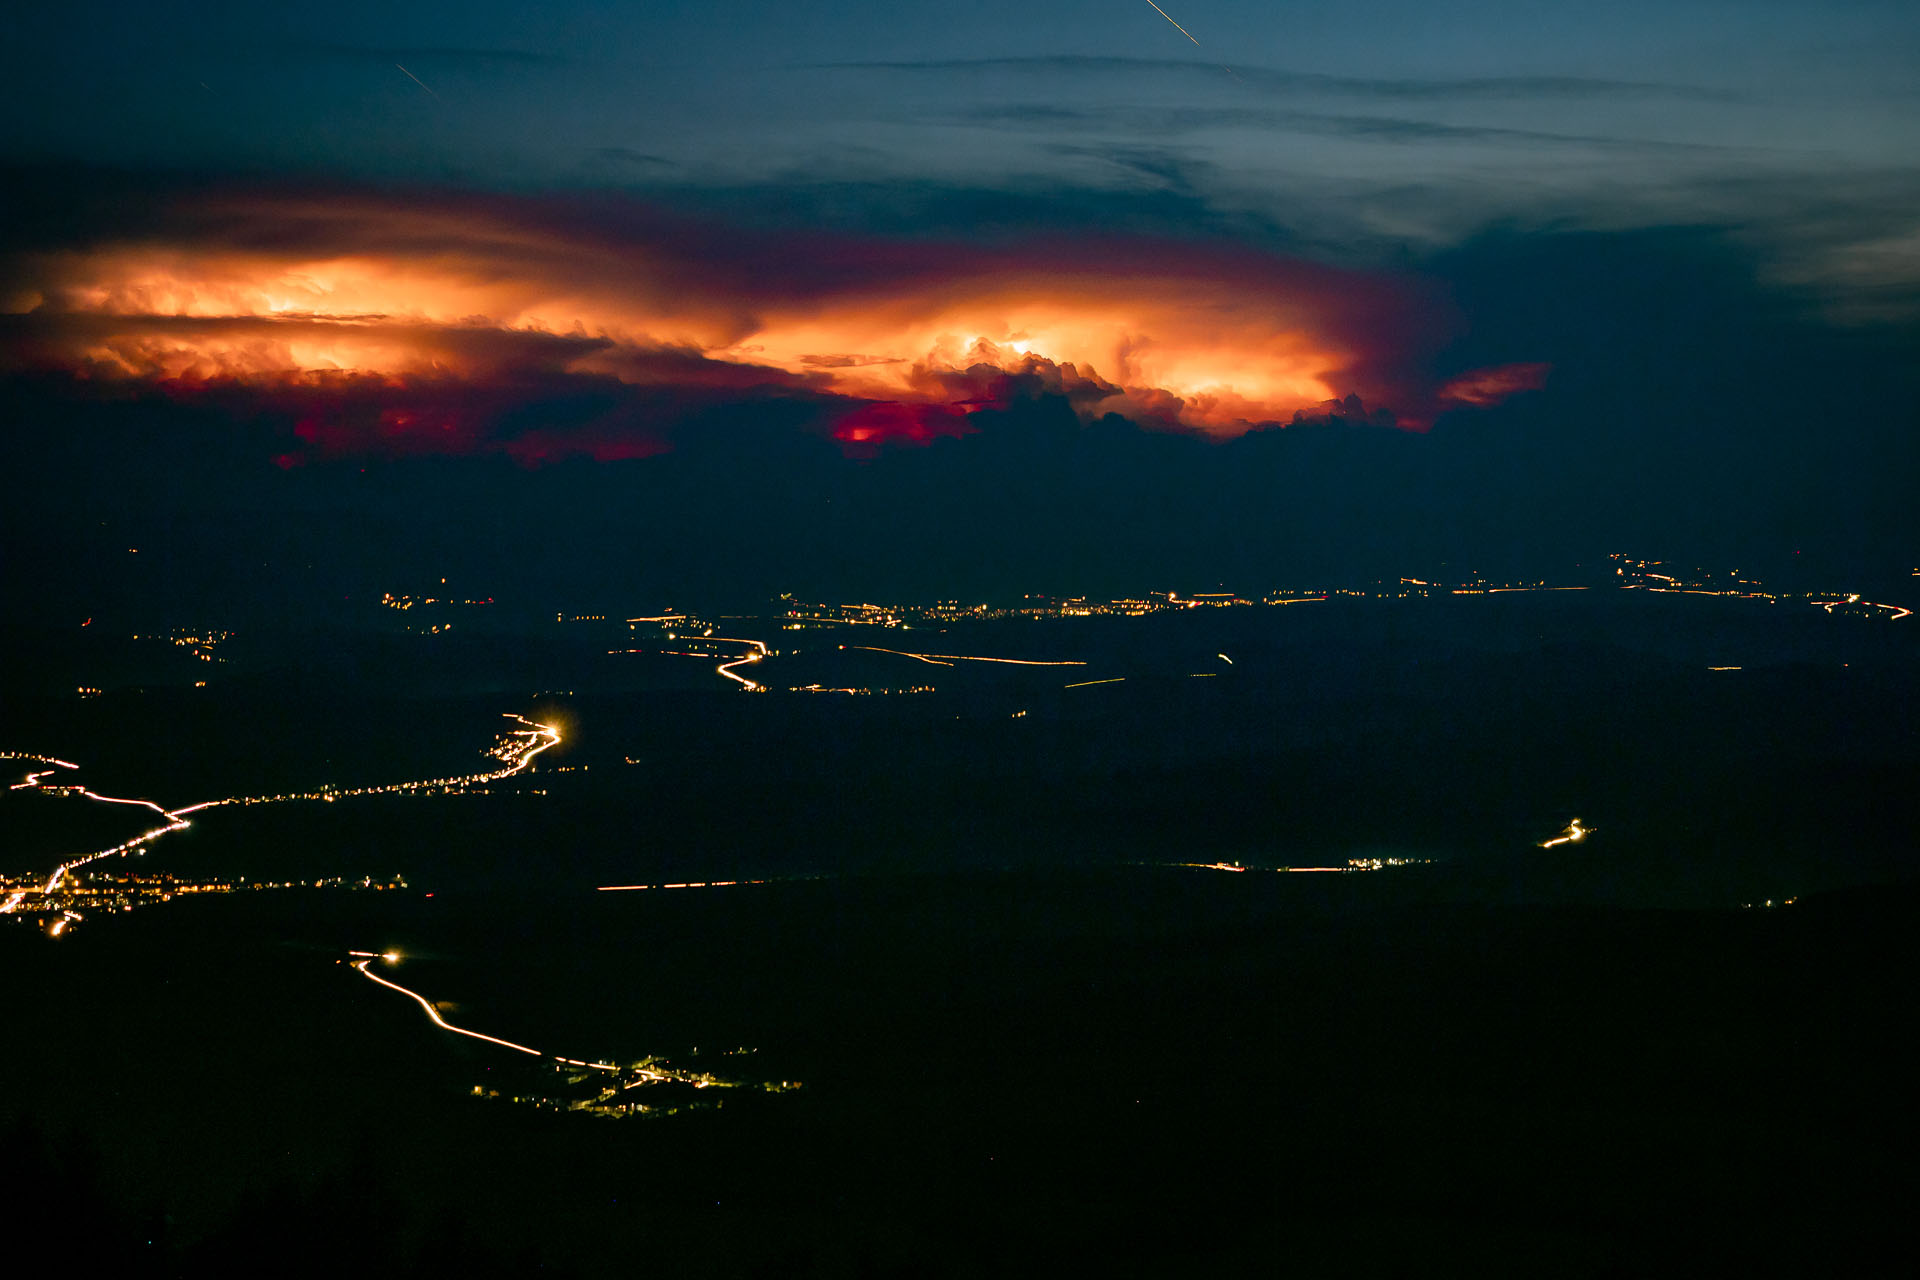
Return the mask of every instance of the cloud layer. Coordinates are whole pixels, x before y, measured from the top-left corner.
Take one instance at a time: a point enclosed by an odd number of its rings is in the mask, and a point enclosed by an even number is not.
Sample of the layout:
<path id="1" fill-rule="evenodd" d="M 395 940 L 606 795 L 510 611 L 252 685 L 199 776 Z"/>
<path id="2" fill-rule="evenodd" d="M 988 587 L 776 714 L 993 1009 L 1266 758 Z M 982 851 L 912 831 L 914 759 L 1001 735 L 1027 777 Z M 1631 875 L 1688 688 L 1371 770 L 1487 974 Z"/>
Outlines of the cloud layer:
<path id="1" fill-rule="evenodd" d="M 1435 356 L 1460 323 L 1432 281 L 1163 236 L 1032 234 L 991 243 L 726 227 L 624 199 L 228 187 L 172 194 L 129 221 L 10 253 L 0 287 L 9 369 L 155 383 L 187 397 L 246 390 L 274 402 L 296 402 L 305 455 L 501 449 L 531 462 L 569 451 L 622 458 L 665 450 L 690 408 L 729 399 L 777 398 L 811 407 L 824 429 L 855 450 L 965 433 L 968 415 L 1020 396 L 1062 395 L 1087 418 L 1114 412 L 1154 427 L 1227 438 L 1352 395 L 1417 430 L 1450 404 L 1485 406 L 1538 384 L 1538 376 L 1438 369 Z M 532 427 L 542 405 L 569 425 Z M 500 433 L 535 433 L 538 445 L 515 445 Z"/>

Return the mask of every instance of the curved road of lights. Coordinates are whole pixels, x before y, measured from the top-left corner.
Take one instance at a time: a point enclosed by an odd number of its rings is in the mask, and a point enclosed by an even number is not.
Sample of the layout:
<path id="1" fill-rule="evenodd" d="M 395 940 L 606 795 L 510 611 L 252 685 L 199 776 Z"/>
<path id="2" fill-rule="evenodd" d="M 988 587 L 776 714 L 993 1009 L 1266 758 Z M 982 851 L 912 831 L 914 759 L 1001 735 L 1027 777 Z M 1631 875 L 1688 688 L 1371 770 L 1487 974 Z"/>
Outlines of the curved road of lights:
<path id="1" fill-rule="evenodd" d="M 167 820 L 130 840 L 60 863 L 39 891 L 44 896 L 57 892 L 69 873 L 80 867 L 105 858 L 137 851 L 163 836 L 191 825 L 186 815 L 214 807 L 307 800 L 333 801 L 343 797 L 401 793 L 425 790 L 443 792 L 505 779 L 530 769 L 536 757 L 562 740 L 558 729 L 549 724 L 540 724 L 513 713 L 504 714 L 524 727 L 510 731 L 489 753 L 505 767 L 477 774 L 352 789 L 325 788 L 312 792 L 217 799 L 169 810 L 149 800 L 108 796 L 77 785 L 44 782 L 60 769 L 78 769 L 76 764 L 54 757 L 24 752 L 0 752 L 0 758 L 52 765 L 53 769 L 30 771 L 9 790 L 31 789 L 57 795 L 77 795 L 99 803 L 147 808 Z M 28 891 L 19 889 L 0 902 L 0 914 L 15 914 Z M 49 933 L 56 937 L 77 914 L 70 912 Z"/>
<path id="2" fill-rule="evenodd" d="M 699 1090 L 711 1087 L 738 1087 L 741 1082 L 703 1073 L 672 1068 L 655 1057 L 623 1066 L 613 1063 L 588 1061 L 543 1052 L 532 1047 L 450 1024 L 427 997 L 371 971 L 375 961 L 394 966 L 401 958 L 396 952 L 348 951 L 351 967 L 370 981 L 408 997 L 418 1005 L 433 1024 L 443 1030 L 560 1065 L 612 1074 L 612 1078 L 596 1097 L 575 1106 L 580 1109 L 604 1108 L 631 1089 L 672 1082 L 686 1083 Z M 780 1091 L 798 1086 L 788 1081 L 778 1086 L 766 1085 L 761 1088 Z"/>
<path id="3" fill-rule="evenodd" d="M 418 1004 L 434 1024 L 445 1030 L 536 1057 L 547 1057 L 564 1064 L 605 1071 L 617 1070 L 613 1064 L 596 1063 L 545 1054 L 541 1051 L 503 1039 L 456 1026 L 445 1020 L 434 1004 L 418 993 L 371 972 L 370 966 L 376 959 L 390 965 L 398 962 L 399 956 L 394 952 L 378 953 L 350 951 L 349 956 L 357 957 L 351 967 L 373 982 L 407 996 Z"/>
<path id="4" fill-rule="evenodd" d="M 1541 843 L 1541 848 L 1550 848 L 1565 844 L 1580 842 L 1595 829 L 1582 826 L 1579 817 L 1574 817 L 1562 833 Z"/>

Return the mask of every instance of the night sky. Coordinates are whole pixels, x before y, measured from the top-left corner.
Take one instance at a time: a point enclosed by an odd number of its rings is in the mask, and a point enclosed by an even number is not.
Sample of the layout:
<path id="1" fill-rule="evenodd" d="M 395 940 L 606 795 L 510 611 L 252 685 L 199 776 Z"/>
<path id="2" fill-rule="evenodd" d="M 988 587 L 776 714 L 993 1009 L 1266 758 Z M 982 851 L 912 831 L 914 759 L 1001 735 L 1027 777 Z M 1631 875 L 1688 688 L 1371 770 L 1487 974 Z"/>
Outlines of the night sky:
<path id="1" fill-rule="evenodd" d="M 352 593 L 451 571 L 473 588 L 635 599 L 664 593 L 1117 591 L 1429 569 L 1438 562 L 1526 572 L 1618 551 L 1776 565 L 1802 554 L 1870 576 L 1912 567 L 1920 343 L 1920 18 L 1909 3 L 1234 3 L 808 7 L 726 0 L 695 5 L 536 4 L 48 6 L 8 19 L 0 274 L 6 585 L 22 616 L 57 622 L 113 598 L 222 606 Z"/>
<path id="2" fill-rule="evenodd" d="M 1920 4 L 1913 0 L 1091 0 L 804 4 L 749 0 L 340 0 L 332 5 L 66 0 L 0 16 L 0 680 L 0 965 L 10 1002 L 0 1069 L 0 1236 L 15 1275 L 368 1276 L 1657 1275 L 1712 1255 L 1733 1275 L 1846 1273 L 1845 1256 L 1912 1254 L 1916 795 L 1920 786 Z M 674 1105 L 626 1124 L 553 1111 L 571 1099 L 614 1109 L 646 1080 Z M 700 1094 L 735 1072 L 804 1088 Z"/>

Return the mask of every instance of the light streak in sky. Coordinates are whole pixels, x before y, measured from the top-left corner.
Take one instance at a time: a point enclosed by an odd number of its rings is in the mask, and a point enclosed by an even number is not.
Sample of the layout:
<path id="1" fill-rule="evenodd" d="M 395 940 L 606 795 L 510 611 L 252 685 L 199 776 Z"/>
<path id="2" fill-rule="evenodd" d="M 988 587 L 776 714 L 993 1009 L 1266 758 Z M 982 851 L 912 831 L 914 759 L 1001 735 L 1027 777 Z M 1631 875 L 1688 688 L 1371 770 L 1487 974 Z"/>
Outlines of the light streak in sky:
<path id="1" fill-rule="evenodd" d="M 1153 0 L 1147 0 L 1151 7 L 1198 47 L 1200 47 L 1200 43 L 1176 21 L 1169 15 Z"/>
<path id="2" fill-rule="evenodd" d="M 856 649 L 893 654 L 912 658 L 935 665 L 950 665 L 957 661 L 982 662 L 1032 666 L 1085 666 L 1087 662 L 1076 660 L 1029 660 L 963 655 L 917 653 L 873 646 L 856 645 L 850 646 L 842 645 L 842 649 Z"/>
<path id="3" fill-rule="evenodd" d="M 1193 43 L 1200 48 L 1200 42 L 1187 31 L 1153 0 L 1147 1 L 1155 10 Z M 1220 67 L 1237 80 L 1241 79 L 1232 68 L 1223 63 Z"/>
<path id="4" fill-rule="evenodd" d="M 1565 844 L 1580 842 L 1596 828 L 1582 827 L 1579 817 L 1574 817 L 1563 833 L 1540 844 L 1541 848 L 1550 848 Z"/>
<path id="5" fill-rule="evenodd" d="M 1066 688 L 1085 687 L 1109 683 L 1124 682 L 1126 677 L 1109 678 L 1072 683 L 1062 686 Z"/>
<path id="6" fill-rule="evenodd" d="M 395 66 L 405 75 L 438 101 L 441 97 L 410 71 L 400 64 L 396 63 Z"/>

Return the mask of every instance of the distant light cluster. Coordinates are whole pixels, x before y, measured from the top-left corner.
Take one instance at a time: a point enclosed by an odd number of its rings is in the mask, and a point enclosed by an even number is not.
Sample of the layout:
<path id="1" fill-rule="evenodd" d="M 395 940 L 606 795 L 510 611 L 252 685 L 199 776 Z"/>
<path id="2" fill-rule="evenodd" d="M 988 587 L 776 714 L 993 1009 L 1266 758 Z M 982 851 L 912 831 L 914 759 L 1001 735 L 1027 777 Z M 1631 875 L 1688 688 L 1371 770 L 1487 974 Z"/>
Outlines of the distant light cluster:
<path id="1" fill-rule="evenodd" d="M 1343 864 L 1306 866 L 1284 865 L 1248 865 L 1239 861 L 1145 863 L 1135 865 L 1185 869 L 1194 869 L 1236 873 L 1258 872 L 1295 873 L 1325 873 L 1344 874 L 1379 871 L 1394 868 L 1429 864 L 1434 860 L 1425 858 L 1393 857 L 1350 858 Z"/>
<path id="2" fill-rule="evenodd" d="M 38 877 L 0 877 L 0 892 L 8 892 L 15 913 L 40 919 L 49 936 L 59 937 L 69 926 L 91 914 L 119 914 L 184 898 L 212 894 L 312 888 L 375 891 L 403 890 L 408 887 L 404 877 L 328 877 L 308 880 L 262 881 L 237 877 L 229 879 L 178 878 L 170 874 L 83 872 L 66 876 L 51 893 Z"/>
<path id="3" fill-rule="evenodd" d="M 592 1061 L 545 1053 L 526 1045 L 454 1025 L 443 1016 L 435 1003 L 413 990 L 371 971 L 375 962 L 394 967 L 403 959 L 395 952 L 348 951 L 346 964 L 374 983 L 407 996 L 421 1008 L 430 1021 L 443 1030 L 529 1056 L 547 1059 L 570 1086 L 593 1082 L 585 1096 L 566 1098 L 563 1091 L 508 1095 L 508 1100 L 545 1109 L 571 1111 L 608 1117 L 675 1114 L 701 1105 L 649 1106 L 634 1100 L 634 1090 L 677 1083 L 699 1091 L 710 1089 L 746 1089 L 772 1093 L 790 1092 L 804 1087 L 797 1081 L 751 1083 L 671 1066 L 665 1058 L 651 1055 L 629 1064 Z M 472 1092 L 475 1097 L 501 1097 L 500 1091 L 476 1085 Z M 754 1051 L 739 1048 L 727 1056 L 746 1056 Z"/>
<path id="4" fill-rule="evenodd" d="M 1025 619 L 1036 621 L 1108 617 L 1133 618 L 1203 609 L 1274 607 L 1346 601 L 1424 600 L 1517 593 L 1584 592 L 1594 587 L 1535 579 L 1499 579 L 1473 569 L 1444 579 L 1405 575 L 1362 586 L 1315 584 L 1278 587 L 1261 595 L 1248 595 L 1222 590 L 1186 592 L 1171 589 L 1113 598 L 1027 594 L 1011 607 L 949 599 L 923 603 L 828 603 L 804 601 L 789 593 L 780 595 L 764 615 L 707 617 L 677 608 L 629 616 L 599 612 L 555 612 L 556 624 L 600 624 L 624 628 L 623 643 L 603 650 L 609 656 L 717 657 L 714 673 L 744 692 L 769 692 L 770 686 L 746 673 L 748 667 L 779 654 L 765 640 L 718 634 L 750 629 L 731 624 L 746 621 L 776 632 L 863 627 L 905 630 L 943 629 L 954 624 Z M 1671 566 L 1618 553 L 1611 556 L 1614 587 L 1627 590 L 1717 596 L 1765 601 L 1804 600 L 1832 614 L 1897 620 L 1912 615 L 1907 607 L 1866 601 L 1857 592 L 1795 597 L 1767 591 L 1760 581 L 1731 570 L 1721 576 L 1702 569 L 1665 571 Z M 845 644 L 839 648 L 901 655 L 929 665 L 951 667 L 963 662 L 1035 666 L 1087 665 L 1077 660 L 1044 660 Z M 931 685 L 905 688 L 813 683 L 783 686 L 786 692 L 861 694 L 934 691 Z M 447 600 L 386 594 L 381 603 L 403 611 L 422 604 L 491 604 L 493 600 Z M 1067 688 L 1122 682 L 1126 676 L 1071 682 Z M 447 623 L 416 629 L 433 633 L 452 629 Z M 1194 671 L 1191 678 L 1215 678 L 1222 672 Z M 1711 670 L 1738 670 L 1736 665 L 1720 665 Z M 670 644 L 648 643 L 656 634 Z"/>
<path id="5" fill-rule="evenodd" d="M 1742 576 L 1739 570 L 1728 570 L 1724 574 L 1698 567 L 1681 568 L 1656 560 L 1643 560 L 1616 553 L 1610 557 L 1615 563 L 1615 575 L 1623 589 L 1653 592 L 1730 597 L 1771 602 L 1802 602 L 1818 607 L 1828 613 L 1893 621 L 1911 616 L 1913 610 L 1903 606 L 1865 601 L 1859 593 L 1837 592 L 1797 594 L 1771 592 L 1757 579 Z"/>

